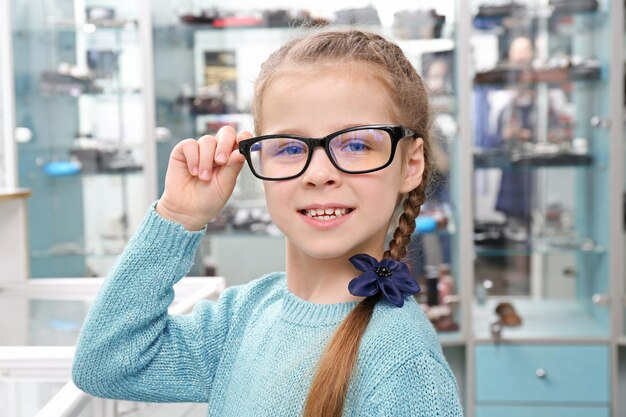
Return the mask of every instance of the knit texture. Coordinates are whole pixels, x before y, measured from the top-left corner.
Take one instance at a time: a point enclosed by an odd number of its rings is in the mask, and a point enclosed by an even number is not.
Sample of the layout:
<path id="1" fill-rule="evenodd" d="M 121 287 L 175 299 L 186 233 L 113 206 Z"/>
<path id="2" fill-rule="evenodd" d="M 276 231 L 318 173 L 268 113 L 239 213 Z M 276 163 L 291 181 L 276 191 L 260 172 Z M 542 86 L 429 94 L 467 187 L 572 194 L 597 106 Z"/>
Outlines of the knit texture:
<path id="1" fill-rule="evenodd" d="M 300 416 L 320 356 L 337 326 L 357 303 L 317 304 L 302 300 L 287 290 L 285 273 L 268 274 L 246 285 L 227 288 L 217 301 L 200 301 L 189 315 L 169 315 L 167 310 L 173 299 L 173 285 L 189 271 L 195 251 L 204 232 L 189 232 L 180 225 L 164 219 L 157 214 L 153 205 L 106 279 L 84 323 L 78 343 L 72 370 L 74 383 L 84 391 L 98 397 L 151 402 L 207 402 L 210 417 Z M 343 415 L 356 417 L 381 416 L 457 417 L 462 415 L 455 380 L 443 355 L 434 329 L 413 298 L 409 296 L 401 309 L 384 300 L 378 303 L 362 340 L 355 370 L 348 392 Z"/>

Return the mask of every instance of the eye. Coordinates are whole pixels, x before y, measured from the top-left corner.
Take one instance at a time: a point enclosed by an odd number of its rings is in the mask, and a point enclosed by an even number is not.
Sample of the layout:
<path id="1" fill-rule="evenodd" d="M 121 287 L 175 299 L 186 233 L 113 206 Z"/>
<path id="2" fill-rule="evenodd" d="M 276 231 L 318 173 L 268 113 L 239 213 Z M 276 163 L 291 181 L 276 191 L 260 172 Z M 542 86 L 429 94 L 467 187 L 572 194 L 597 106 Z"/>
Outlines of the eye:
<path id="1" fill-rule="evenodd" d="M 350 152 L 357 153 L 366 151 L 368 148 L 367 144 L 363 141 L 356 139 L 347 142 L 342 146 L 341 150 L 346 152 Z"/>
<path id="2" fill-rule="evenodd" d="M 351 138 L 343 138 L 341 145 L 339 148 L 340 152 L 351 153 L 363 153 L 367 151 L 372 149 L 371 145 L 368 140 L 363 138 L 357 137 L 353 137 Z"/>
<path id="3" fill-rule="evenodd" d="M 307 148 L 305 144 L 298 142 L 291 141 L 278 145 L 274 153 L 275 156 L 295 156 L 305 154 L 307 153 Z"/>
<path id="4" fill-rule="evenodd" d="M 284 149 L 279 150 L 278 154 L 296 155 L 304 152 L 301 146 L 291 145 L 283 148 Z"/>

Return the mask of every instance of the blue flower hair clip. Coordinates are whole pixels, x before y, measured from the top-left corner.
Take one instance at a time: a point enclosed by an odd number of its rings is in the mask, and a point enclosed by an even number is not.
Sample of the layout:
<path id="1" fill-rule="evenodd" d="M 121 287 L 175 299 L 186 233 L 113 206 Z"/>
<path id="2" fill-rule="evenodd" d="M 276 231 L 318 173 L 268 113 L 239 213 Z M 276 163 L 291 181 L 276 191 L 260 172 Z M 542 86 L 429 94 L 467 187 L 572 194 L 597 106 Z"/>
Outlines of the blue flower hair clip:
<path id="1" fill-rule="evenodd" d="M 398 307 L 402 307 L 404 303 L 404 298 L 417 293 L 421 290 L 419 285 L 410 274 L 407 265 L 403 262 L 392 259 L 384 259 L 379 262 L 374 258 L 366 254 L 358 254 L 348 258 L 354 267 L 364 273 L 350 281 L 348 289 L 351 295 L 369 297 L 381 292 L 385 298 Z"/>

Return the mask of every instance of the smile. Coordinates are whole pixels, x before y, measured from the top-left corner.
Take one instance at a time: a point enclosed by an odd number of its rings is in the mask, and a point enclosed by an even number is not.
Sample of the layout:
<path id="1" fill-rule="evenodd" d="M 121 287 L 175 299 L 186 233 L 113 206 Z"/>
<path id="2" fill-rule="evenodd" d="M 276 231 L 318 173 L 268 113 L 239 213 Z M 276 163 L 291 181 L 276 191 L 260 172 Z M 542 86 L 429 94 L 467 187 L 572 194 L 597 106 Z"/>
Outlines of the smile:
<path id="1" fill-rule="evenodd" d="M 314 218 L 320 220 L 331 220 L 342 216 L 349 213 L 354 210 L 350 208 L 328 208 L 324 209 L 306 209 L 299 211 L 303 214 L 309 217 Z"/>

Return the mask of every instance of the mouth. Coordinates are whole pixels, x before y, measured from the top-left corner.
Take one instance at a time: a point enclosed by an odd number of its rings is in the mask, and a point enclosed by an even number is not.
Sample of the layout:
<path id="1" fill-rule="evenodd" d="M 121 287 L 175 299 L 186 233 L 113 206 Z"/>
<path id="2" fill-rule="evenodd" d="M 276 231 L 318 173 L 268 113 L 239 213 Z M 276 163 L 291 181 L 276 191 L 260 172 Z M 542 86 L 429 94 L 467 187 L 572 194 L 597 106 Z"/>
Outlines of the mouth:
<path id="1" fill-rule="evenodd" d="M 319 220 L 332 220 L 341 217 L 350 213 L 354 210 L 353 208 L 339 207 L 335 208 L 331 207 L 326 208 L 308 209 L 303 209 L 299 210 L 299 213 L 311 218 Z"/>

